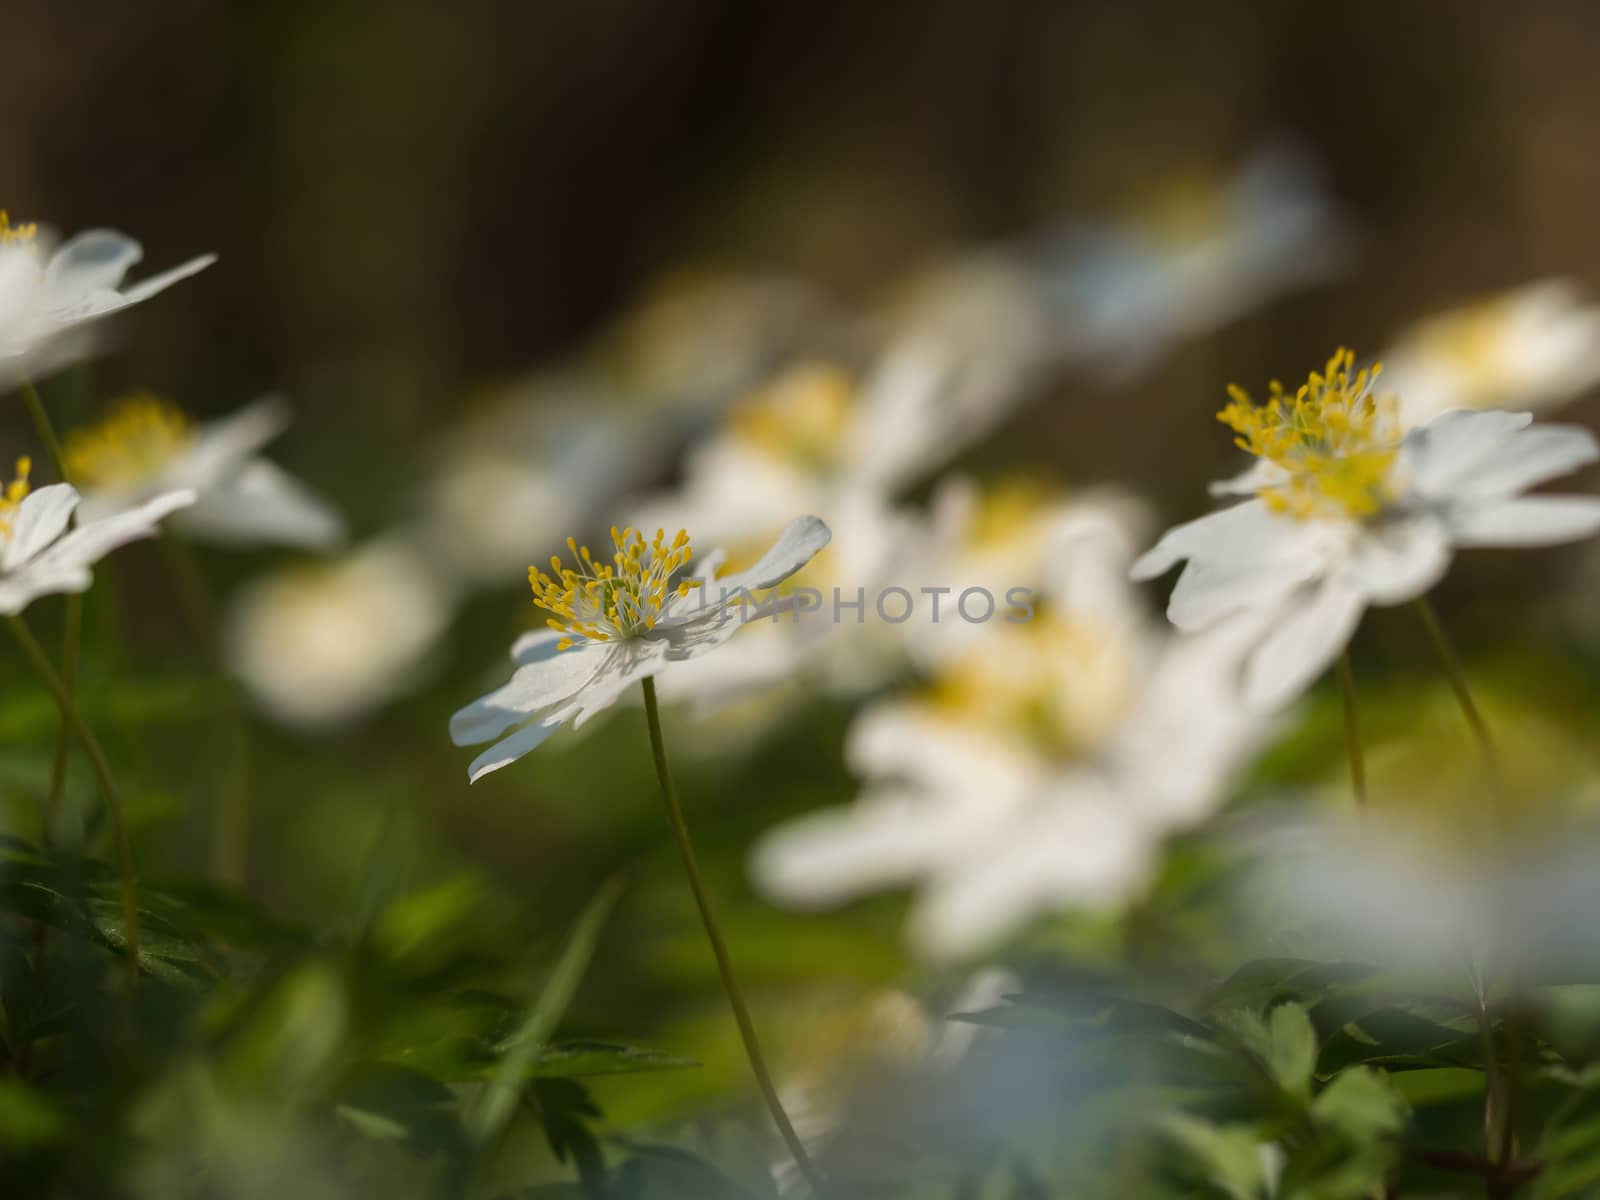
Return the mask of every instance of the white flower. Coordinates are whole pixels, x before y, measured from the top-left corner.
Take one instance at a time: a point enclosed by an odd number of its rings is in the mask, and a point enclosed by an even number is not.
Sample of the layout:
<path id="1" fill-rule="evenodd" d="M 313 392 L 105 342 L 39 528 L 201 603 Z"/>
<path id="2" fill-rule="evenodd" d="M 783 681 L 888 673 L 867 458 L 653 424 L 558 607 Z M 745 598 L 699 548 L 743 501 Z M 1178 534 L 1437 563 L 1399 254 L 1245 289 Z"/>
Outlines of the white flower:
<path id="1" fill-rule="evenodd" d="M 854 805 L 801 819 L 765 838 L 752 859 L 752 876 L 763 893 L 782 903 L 805 907 L 833 905 L 885 887 L 917 886 L 908 933 L 918 951 L 939 959 L 976 953 L 1038 914 L 1066 907 L 1113 907 L 1126 900 L 1144 881 L 1161 835 L 1205 816 L 1220 798 L 1227 776 L 1264 730 L 1233 697 L 1240 639 L 1230 630 L 1199 639 L 1175 638 L 1146 621 L 1125 578 L 1130 548 L 1091 532 L 1097 520 L 1052 543 L 1050 573 L 1038 611 L 1030 621 L 992 621 L 937 655 L 926 687 L 864 709 L 851 730 L 845 753 L 867 785 Z"/>
<path id="2" fill-rule="evenodd" d="M 23 459 L 18 462 L 17 477 L 0 496 L 0 615 L 15 616 L 41 595 L 85 592 L 92 584 L 91 566 L 109 551 L 132 540 L 153 535 L 161 518 L 195 501 L 191 491 L 167 492 L 123 513 L 83 523 L 67 532 L 80 498 L 69 484 L 55 484 L 33 491 L 28 487 L 29 460 Z"/>
<path id="3" fill-rule="evenodd" d="M 1172 529 L 1133 566 L 1134 578 L 1150 579 L 1187 560 L 1169 601 L 1168 616 L 1180 630 L 1201 630 L 1239 611 L 1264 617 L 1266 633 L 1245 662 L 1245 692 L 1251 704 L 1268 708 L 1290 700 L 1315 680 L 1342 652 L 1368 604 L 1393 605 L 1419 597 L 1443 577 L 1457 547 L 1550 545 L 1586 537 L 1600 530 L 1600 501 L 1587 496 L 1522 496 L 1526 489 L 1594 461 L 1600 453 L 1590 432 L 1571 426 L 1531 426 L 1531 414 L 1496 411 L 1452 411 L 1400 437 L 1393 403 L 1372 397 L 1370 373 L 1349 374 L 1354 356 L 1342 350 L 1293 397 L 1274 384 L 1268 403 L 1256 407 L 1239 388 L 1221 418 L 1241 434 L 1240 444 L 1261 457 L 1251 470 L 1216 490 L 1257 497 Z"/>
<path id="4" fill-rule="evenodd" d="M 511 388 L 446 436 L 444 447 L 429 466 L 423 492 L 420 531 L 434 560 L 469 587 L 499 586 L 533 560 L 549 553 L 569 529 L 587 527 L 600 507 L 613 505 L 618 494 L 663 468 L 676 441 L 667 413 L 629 410 L 588 373 L 560 370 L 537 375 Z"/>
<path id="5" fill-rule="evenodd" d="M 47 239 L 33 226 L 12 227 L 0 212 L 0 359 L 21 359 L 64 332 L 134 305 L 215 262 L 215 255 L 197 257 L 173 269 L 123 289 L 123 277 L 144 255 L 138 243 L 114 230 L 95 230 L 81 233 L 52 251 Z"/>
<path id="6" fill-rule="evenodd" d="M 532 568 L 529 574 L 537 601 L 554 615 L 550 630 L 526 634 L 511 647 L 517 669 L 508 683 L 453 714 L 449 730 L 456 745 L 472 745 L 500 738 L 469 765 L 469 778 L 474 781 L 532 751 L 564 724 L 578 726 L 611 704 L 632 684 L 659 673 L 670 664 L 703 654 L 727 641 L 743 622 L 750 596 L 787 580 L 829 542 L 828 526 L 813 516 L 794 519 L 760 560 L 747 570 L 718 578 L 719 556 L 710 556 L 699 581 L 673 584 L 673 576 L 689 562 L 693 550 L 683 530 L 669 542 L 661 532 L 649 543 L 637 531 L 612 529 L 613 562 L 598 561 L 569 538 L 577 568 L 565 568 L 553 558 L 554 577 Z"/>
<path id="7" fill-rule="evenodd" d="M 1115 228 L 1070 230 L 1046 270 L 1062 295 L 1058 302 L 1076 315 L 1081 341 L 1110 374 L 1127 375 L 1161 356 L 1173 343 L 1221 328 L 1283 292 L 1330 278 L 1344 263 L 1349 238 L 1336 218 L 1313 165 L 1294 147 L 1274 146 L 1261 150 L 1231 178 L 1179 191 L 1158 211 Z"/>
<path id="8" fill-rule="evenodd" d="M 174 520 L 174 527 L 188 537 L 237 545 L 272 543 L 323 549 L 344 537 L 344 522 L 329 504 L 256 452 L 285 429 L 289 414 L 283 402 L 268 397 L 226 418 L 194 429 L 178 408 L 145 392 L 126 397 L 101 424 L 71 433 L 63 446 L 69 476 L 84 490 L 82 514 L 87 519 L 122 511 L 143 502 L 149 496 L 176 488 L 193 489 L 199 500 Z"/>
<path id="9" fill-rule="evenodd" d="M 1513 289 L 1424 320 L 1408 330 L 1383 358 L 1385 387 L 1399 398 L 1399 416 L 1403 427 L 1413 428 L 1452 408 L 1511 408 L 1541 411 L 1569 402 L 1600 381 L 1600 309 L 1584 304 L 1578 288 L 1566 280 L 1549 280 Z"/>
<path id="10" fill-rule="evenodd" d="M 450 619 L 454 597 L 429 571 L 426 559 L 400 539 L 372 543 L 339 560 L 287 568 L 248 584 L 230 607 L 224 638 L 230 669 L 269 714 L 287 724 L 313 729 L 355 720 L 405 691 L 422 676 L 426 658 Z"/>

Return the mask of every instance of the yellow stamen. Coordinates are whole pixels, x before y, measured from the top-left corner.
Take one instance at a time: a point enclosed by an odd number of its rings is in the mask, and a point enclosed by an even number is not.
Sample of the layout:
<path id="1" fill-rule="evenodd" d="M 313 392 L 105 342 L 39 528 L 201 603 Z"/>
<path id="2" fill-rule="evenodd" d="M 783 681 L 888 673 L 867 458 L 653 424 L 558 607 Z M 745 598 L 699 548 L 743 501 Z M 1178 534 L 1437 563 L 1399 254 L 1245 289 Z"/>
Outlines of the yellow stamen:
<path id="1" fill-rule="evenodd" d="M 744 399 L 730 415 L 730 427 L 735 436 L 766 451 L 796 461 L 812 469 L 829 467 L 840 461 L 855 414 L 856 390 L 853 380 L 844 371 L 828 365 L 810 364 L 790 369 L 765 388 Z"/>
<path id="2" fill-rule="evenodd" d="M 1324 373 L 1311 372 L 1308 381 L 1291 396 L 1278 381 L 1272 381 L 1266 402 L 1257 406 L 1240 386 L 1229 385 L 1230 404 L 1216 415 L 1239 435 L 1235 442 L 1243 449 L 1282 468 L 1288 478 L 1263 486 L 1258 494 L 1270 510 L 1300 519 L 1374 516 L 1395 496 L 1392 474 L 1401 438 L 1395 398 L 1374 396 L 1370 390 L 1381 372 L 1381 363 L 1352 375 L 1354 353 L 1340 348 L 1328 362 Z"/>
<path id="3" fill-rule="evenodd" d="M 18 458 L 16 465 L 16 477 L 0 491 L 0 537 L 9 537 L 13 528 L 13 518 L 22 501 L 31 491 L 28 479 L 31 469 L 31 459 L 26 456 Z"/>
<path id="4" fill-rule="evenodd" d="M 37 225 L 33 223 L 18 225 L 12 225 L 7 214 L 4 210 L 0 210 L 0 245 L 16 243 L 32 243 L 37 238 Z"/>
<path id="5" fill-rule="evenodd" d="M 669 604 L 669 595 L 682 596 L 699 581 L 685 581 L 671 589 L 672 576 L 691 560 L 692 550 L 687 532 L 680 530 L 669 544 L 662 529 L 648 543 L 643 533 L 633 529 L 610 529 L 614 552 L 610 563 L 596 562 L 588 547 L 567 538 L 567 547 L 577 566 L 567 569 L 558 555 L 552 557 L 550 573 L 531 566 L 528 572 L 535 601 L 554 616 L 546 623 L 553 629 L 567 635 L 557 642 L 558 650 L 569 649 L 581 639 L 604 642 L 638 637 L 654 628 Z"/>
<path id="6" fill-rule="evenodd" d="M 192 433 L 186 417 L 176 406 L 148 392 L 139 392 L 121 399 L 102 423 L 70 434 L 63 451 L 68 474 L 73 481 L 92 487 L 137 483 L 151 476 L 191 443 Z"/>

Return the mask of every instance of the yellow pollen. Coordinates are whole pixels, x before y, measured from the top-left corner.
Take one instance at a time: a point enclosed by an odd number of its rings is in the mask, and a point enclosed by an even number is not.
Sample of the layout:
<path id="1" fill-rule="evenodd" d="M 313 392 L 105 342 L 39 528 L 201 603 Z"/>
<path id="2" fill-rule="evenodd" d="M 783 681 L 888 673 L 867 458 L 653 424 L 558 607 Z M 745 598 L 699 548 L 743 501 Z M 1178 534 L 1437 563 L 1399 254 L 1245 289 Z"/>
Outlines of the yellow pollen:
<path id="1" fill-rule="evenodd" d="M 1227 388 L 1231 401 L 1217 416 L 1239 435 L 1234 441 L 1244 450 L 1281 468 L 1288 478 L 1262 486 L 1258 494 L 1271 511 L 1302 519 L 1325 517 L 1372 517 L 1395 497 L 1392 475 L 1401 435 L 1395 398 L 1374 396 L 1370 391 L 1381 371 L 1381 363 L 1353 374 L 1354 351 L 1340 348 L 1328 362 L 1323 373 L 1312 372 L 1306 384 L 1290 395 L 1278 381 L 1271 381 L 1268 399 L 1258 406 L 1237 384 Z"/>
<path id="2" fill-rule="evenodd" d="M 29 223 L 21 225 L 12 225 L 8 215 L 4 210 L 0 210 L 0 245 L 16 243 L 32 243 L 37 237 L 37 224 Z"/>
<path id="3" fill-rule="evenodd" d="M 589 548 L 568 537 L 566 545 L 575 565 L 568 569 L 559 556 L 552 556 L 549 572 L 530 566 L 528 575 L 536 603 L 554 615 L 546 624 L 566 635 L 557 642 L 558 650 L 567 650 L 582 640 L 606 642 L 638 637 L 654 628 L 674 596 L 682 597 L 700 581 L 685 581 L 673 586 L 672 577 L 693 557 L 688 532 L 681 530 L 669 541 L 664 530 L 658 530 L 649 541 L 641 531 L 613 526 L 610 532 L 614 550 L 609 563 L 596 560 Z"/>
<path id="4" fill-rule="evenodd" d="M 737 437 L 762 449 L 814 469 L 831 467 L 840 460 L 855 414 L 856 388 L 850 376 L 834 366 L 810 363 L 787 371 L 766 387 L 745 398 L 730 415 L 730 428 Z"/>
<path id="5" fill-rule="evenodd" d="M 127 485 L 146 480 L 190 444 L 193 435 L 186 417 L 176 406 L 148 392 L 138 392 L 119 401 L 108 416 L 98 424 L 69 434 L 63 452 L 68 475 L 73 482 L 92 487 Z"/>
<path id="6" fill-rule="evenodd" d="M 31 469 L 31 459 L 25 456 L 17 460 L 15 478 L 0 491 L 0 536 L 9 537 L 12 531 L 14 516 L 23 499 L 28 495 L 31 489 L 28 480 Z"/>
<path id="7" fill-rule="evenodd" d="M 1027 623 L 994 625 L 981 646 L 943 663 L 922 695 L 935 710 L 968 729 L 986 731 L 1006 741 L 1020 743 L 1061 762 L 1095 752 L 1113 732 L 1132 701 L 1137 662 L 1131 630 L 1045 608 Z"/>

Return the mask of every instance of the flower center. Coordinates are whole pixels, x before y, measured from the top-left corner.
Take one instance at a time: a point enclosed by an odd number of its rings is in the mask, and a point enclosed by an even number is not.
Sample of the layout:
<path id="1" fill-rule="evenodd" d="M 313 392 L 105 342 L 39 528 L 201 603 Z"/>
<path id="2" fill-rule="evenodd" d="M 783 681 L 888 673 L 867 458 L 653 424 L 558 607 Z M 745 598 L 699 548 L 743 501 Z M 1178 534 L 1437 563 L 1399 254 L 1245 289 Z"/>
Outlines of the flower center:
<path id="1" fill-rule="evenodd" d="M 1267 401 L 1259 406 L 1237 385 L 1228 386 L 1231 402 L 1217 417 L 1237 433 L 1236 445 L 1284 470 L 1287 478 L 1264 485 L 1257 493 L 1270 510 L 1304 520 L 1325 517 L 1371 517 L 1396 496 L 1390 472 L 1398 456 L 1400 437 L 1396 401 L 1391 397 L 1374 397 L 1370 390 L 1381 370 L 1381 363 L 1352 375 L 1353 351 L 1340 348 L 1328 362 L 1324 374 L 1315 373 L 1291 396 L 1278 381 L 1272 381 Z"/>
<path id="2" fill-rule="evenodd" d="M 31 489 L 28 480 L 31 469 L 31 459 L 25 456 L 18 459 L 16 465 L 16 477 L 0 491 L 0 540 L 9 539 L 12 533 L 14 516 L 23 499 L 28 495 Z"/>
<path id="3" fill-rule="evenodd" d="M 845 372 L 830 366 L 814 364 L 795 368 L 739 403 L 729 418 L 734 436 L 770 454 L 795 461 L 808 469 L 821 470 L 836 466 L 843 457 L 846 439 L 855 418 L 855 384 Z"/>
<path id="4" fill-rule="evenodd" d="M 558 650 L 569 649 L 578 637 L 601 642 L 634 638 L 652 629 L 668 604 L 672 575 L 692 559 L 689 534 L 681 529 L 669 543 L 661 529 L 649 543 L 638 530 L 611 528 L 614 551 L 610 564 L 595 561 L 589 548 L 566 539 L 576 567 L 567 569 L 558 555 L 551 557 L 551 574 L 534 567 L 529 568 L 529 579 L 536 602 L 554 615 L 546 622 L 551 628 L 569 635 L 558 642 Z M 679 582 L 674 593 L 681 598 L 699 581 Z"/>
<path id="5" fill-rule="evenodd" d="M 146 391 L 125 397 L 101 423 L 72 432 L 63 450 L 68 474 L 73 481 L 91 487 L 135 484 L 152 476 L 191 443 L 193 436 L 188 420 L 176 406 Z"/>
<path id="6" fill-rule="evenodd" d="M 1428 320 L 1415 331 L 1414 344 L 1423 355 L 1440 359 L 1458 369 L 1465 377 L 1467 388 L 1475 406 L 1488 403 L 1501 393 L 1507 380 L 1506 341 L 1516 309 L 1515 298 L 1500 296 L 1479 301 Z"/>
<path id="7" fill-rule="evenodd" d="M 986 729 L 1004 738 L 1020 740 L 1054 759 L 1070 760 L 1095 751 L 1116 727 L 1131 701 L 1134 676 L 1133 641 L 1125 630 L 1045 612 L 1026 623 L 993 627 L 972 649 L 941 669 L 925 695 L 931 704 L 968 727 Z"/>
<path id="8" fill-rule="evenodd" d="M 4 210 L 0 210 L 0 246 L 11 244 L 31 244 L 37 238 L 37 224 L 12 225 L 8 215 Z"/>

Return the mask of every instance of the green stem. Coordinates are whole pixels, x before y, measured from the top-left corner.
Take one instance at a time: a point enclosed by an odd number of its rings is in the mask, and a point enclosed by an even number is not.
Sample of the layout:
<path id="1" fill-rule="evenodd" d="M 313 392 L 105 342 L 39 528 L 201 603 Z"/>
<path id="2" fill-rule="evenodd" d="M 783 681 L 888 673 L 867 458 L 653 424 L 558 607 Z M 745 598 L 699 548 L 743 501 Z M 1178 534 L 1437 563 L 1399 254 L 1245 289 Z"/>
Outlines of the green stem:
<path id="1" fill-rule="evenodd" d="M 68 476 L 62 447 L 46 408 L 37 390 L 28 376 L 19 372 L 19 383 L 26 407 L 33 422 L 38 436 L 45 447 L 58 478 L 65 482 Z"/>
<path id="2" fill-rule="evenodd" d="M 1367 806 L 1368 796 L 1364 753 L 1360 733 L 1354 679 L 1348 649 L 1339 656 L 1337 667 L 1342 696 L 1349 767 L 1353 793 L 1357 806 L 1363 808 Z"/>
<path id="3" fill-rule="evenodd" d="M 64 795 L 70 734 L 69 726 L 64 716 L 57 724 L 49 789 L 42 827 L 42 840 L 47 847 L 51 844 Z M 69 698 L 74 698 L 77 672 L 83 613 L 83 597 L 81 593 L 70 593 L 66 599 L 62 649 L 61 680 Z"/>
<path id="4" fill-rule="evenodd" d="M 44 446 L 59 480 L 66 482 L 68 475 L 63 450 L 48 411 L 31 379 L 25 372 L 19 371 L 18 378 L 24 401 L 39 439 Z M 69 724 L 64 715 L 57 725 L 49 790 L 42 825 L 42 841 L 49 846 L 64 793 L 69 742 Z M 68 595 L 63 641 L 61 678 L 70 701 L 75 691 L 78 653 L 81 632 L 82 599 L 79 594 Z"/>
<path id="5" fill-rule="evenodd" d="M 100 744 L 80 714 L 62 680 L 52 667 L 22 617 L 14 615 L 6 618 L 14 638 L 57 703 L 62 719 L 70 724 L 92 766 L 104 795 L 111 823 L 119 870 L 122 902 L 124 955 L 130 990 L 138 985 L 138 915 L 136 882 L 123 805 Z"/>
<path id="6" fill-rule="evenodd" d="M 654 763 L 677 846 L 694 895 L 751 1068 L 768 1109 L 800 1171 L 816 1195 L 824 1194 L 823 1184 L 782 1105 L 765 1062 L 751 1017 L 733 971 L 731 959 L 714 915 L 709 895 L 703 880 L 667 762 L 653 678 L 646 677 L 642 684 Z"/>
<path id="7" fill-rule="evenodd" d="M 1510 1195 L 1516 1186 L 1507 1180 L 1515 1145 L 1515 1119 L 1520 1072 L 1521 1032 L 1514 1014 L 1507 1019 L 1510 1044 L 1506 1072 L 1500 1073 L 1485 985 L 1480 980 L 1477 985 L 1479 1016 L 1485 1056 L 1486 1084 L 1485 1121 L 1486 1158 L 1499 1168 L 1495 1176 L 1485 1180 L 1491 1196 Z M 1499 756 L 1494 739 L 1473 696 L 1464 669 L 1427 596 L 1421 596 L 1414 603 L 1477 744 L 1492 791 L 1498 817 L 1503 821 L 1509 814 Z"/>
<path id="8" fill-rule="evenodd" d="M 1501 795 L 1501 773 L 1499 757 L 1492 735 L 1473 697 L 1461 662 L 1440 623 L 1431 603 L 1425 595 L 1415 600 L 1414 605 L 1434 647 L 1460 707 L 1476 741 L 1497 800 Z"/>

